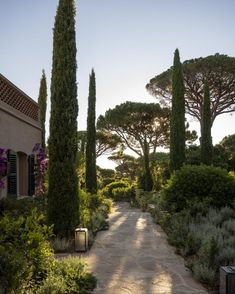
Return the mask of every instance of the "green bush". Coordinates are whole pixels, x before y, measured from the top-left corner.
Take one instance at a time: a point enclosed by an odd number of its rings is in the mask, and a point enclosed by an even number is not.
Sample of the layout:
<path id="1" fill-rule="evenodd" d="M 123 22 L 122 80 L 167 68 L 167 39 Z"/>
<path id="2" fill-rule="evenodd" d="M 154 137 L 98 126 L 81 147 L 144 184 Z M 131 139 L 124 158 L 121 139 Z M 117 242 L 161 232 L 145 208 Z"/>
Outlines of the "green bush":
<path id="1" fill-rule="evenodd" d="M 111 213 L 112 208 L 112 204 L 113 204 L 111 199 L 104 198 L 102 201 L 102 203 L 100 207 L 102 210 L 104 206 L 105 211 L 109 214 L 110 213 Z"/>
<path id="2" fill-rule="evenodd" d="M 28 197 L 20 199 L 16 199 L 16 197 L 12 196 L 7 196 L 7 197 L 0 200 L 0 217 L 5 213 L 10 214 L 13 216 L 18 216 L 22 215 L 27 216 L 31 214 L 32 209 L 36 207 L 38 211 L 46 215 L 46 198 L 44 197 Z"/>
<path id="3" fill-rule="evenodd" d="M 102 179 L 102 180 L 99 184 L 99 188 L 102 189 L 108 185 L 109 184 L 115 181 L 115 178 L 106 178 Z"/>
<path id="4" fill-rule="evenodd" d="M 107 230 L 109 228 L 109 224 L 106 220 L 105 217 L 102 212 L 95 212 L 97 213 L 93 213 L 91 217 L 91 230 L 94 235 L 99 231 L 103 230 Z"/>
<path id="5" fill-rule="evenodd" d="M 168 182 L 164 189 L 164 199 L 169 205 L 173 211 L 179 211 L 186 208 L 191 206 L 192 201 L 195 202 L 195 201 L 199 202 L 208 199 L 208 205 L 219 207 L 226 205 L 232 206 L 233 201 L 235 197 L 235 182 L 234 178 L 227 173 L 227 171 L 217 168 L 209 166 L 202 166 L 184 166 L 179 170 L 174 173 Z"/>
<path id="6" fill-rule="evenodd" d="M 167 181 L 170 177 L 170 171 L 168 162 L 162 162 L 164 163 L 160 163 L 155 166 L 154 165 L 153 174 L 153 187 L 155 191 L 160 191 L 167 182 Z"/>
<path id="7" fill-rule="evenodd" d="M 122 188 L 126 188 L 130 187 L 130 185 L 128 181 L 123 181 L 124 180 L 120 181 L 112 182 L 111 183 L 107 185 L 104 189 L 101 190 L 101 194 L 102 194 L 106 197 L 114 199 L 113 198 L 113 189 Z"/>
<path id="8" fill-rule="evenodd" d="M 107 229 L 109 225 L 106 219 L 111 211 L 112 204 L 112 200 L 110 199 L 105 198 L 103 194 L 101 193 L 96 194 L 98 195 L 92 195 L 82 190 L 81 189 L 79 193 L 80 201 L 80 226 L 88 228 L 91 239 L 92 241 L 94 235 L 99 231 L 102 230 Z M 92 242 L 90 242 L 91 246 Z"/>
<path id="9" fill-rule="evenodd" d="M 1 260 L 0 273 L 0 283 L 4 288 L 6 293 L 29 293 L 30 289 L 35 288 L 47 275 L 47 274 L 54 265 L 54 256 L 51 248 L 48 239 L 52 234 L 52 227 L 49 227 L 44 224 L 44 219 L 43 215 L 38 213 L 36 208 L 34 209 L 29 216 L 25 217 L 21 216 L 15 218 L 9 215 L 4 215 L 0 221 L 0 256 Z"/>
<path id="10" fill-rule="evenodd" d="M 57 293 L 61 294 L 66 293 L 89 293 L 95 288 L 96 284 L 96 278 L 91 274 L 86 272 L 86 267 L 83 261 L 82 261 L 77 257 L 69 257 L 57 261 L 52 271 L 43 282 L 39 289 L 38 288 L 37 293 L 42 294 L 46 294 Z"/>
<path id="11" fill-rule="evenodd" d="M 141 209 L 142 211 L 146 211 L 149 210 L 149 204 L 151 204 L 155 205 L 159 202 L 160 194 L 160 193 L 153 192 L 149 192 L 145 191 L 142 189 L 136 189 L 135 192 L 136 201 L 138 205 Z"/>
<path id="12" fill-rule="evenodd" d="M 130 187 L 124 187 L 114 188 L 112 191 L 112 197 L 114 201 L 131 201 L 135 196 L 135 191 L 133 187 L 129 186 Z"/>
<path id="13" fill-rule="evenodd" d="M 38 213 L 37 209 L 33 209 L 30 215 L 26 217 L 22 216 L 14 217 L 11 215 L 4 215 L 0 221 L 0 293 L 19 293 L 24 294 L 37 293 L 42 294 L 61 293 L 89 293 L 96 286 L 96 279 L 91 274 L 86 272 L 85 264 L 78 258 L 70 258 L 59 261 L 55 259 L 52 249 L 48 240 L 52 235 L 52 227 L 45 226 L 43 214 Z"/>

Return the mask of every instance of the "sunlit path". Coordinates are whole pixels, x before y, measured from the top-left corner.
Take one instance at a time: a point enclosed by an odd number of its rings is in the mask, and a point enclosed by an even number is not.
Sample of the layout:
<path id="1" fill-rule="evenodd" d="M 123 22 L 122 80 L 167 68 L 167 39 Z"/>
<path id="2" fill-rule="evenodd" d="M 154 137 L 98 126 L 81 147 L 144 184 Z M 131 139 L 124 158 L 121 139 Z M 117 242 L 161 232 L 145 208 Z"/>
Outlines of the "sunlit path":
<path id="1" fill-rule="evenodd" d="M 167 243 L 166 235 L 161 228 L 153 223 L 150 214 L 142 212 L 138 209 L 129 208 L 129 203 L 119 203 L 114 209 L 110 217 L 110 229 L 99 233 L 92 248 L 84 257 L 90 269 L 98 279 L 98 284 L 94 293 L 105 294 L 165 294 L 176 293 L 181 294 L 198 293 L 208 293 L 203 287 L 193 279 L 190 273 L 184 266 L 184 262 L 182 258 L 174 253 L 174 248 Z"/>

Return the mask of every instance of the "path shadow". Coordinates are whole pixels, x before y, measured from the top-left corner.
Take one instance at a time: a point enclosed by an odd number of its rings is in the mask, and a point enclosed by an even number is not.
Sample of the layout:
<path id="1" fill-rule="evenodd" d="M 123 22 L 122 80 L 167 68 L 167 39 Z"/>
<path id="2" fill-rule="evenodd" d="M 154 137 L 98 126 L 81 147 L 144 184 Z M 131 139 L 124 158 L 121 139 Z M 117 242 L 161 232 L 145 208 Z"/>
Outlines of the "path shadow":
<path id="1" fill-rule="evenodd" d="M 191 294 L 208 293 L 201 288 L 193 287 L 197 284 L 192 284 L 190 275 L 185 271 L 180 257 L 175 255 L 173 247 L 167 245 L 166 236 L 158 226 L 154 224 L 149 213 L 143 212 L 136 208 L 132 209 L 125 203 L 118 203 L 110 217 L 110 230 L 99 232 L 93 245 L 90 251 L 82 256 L 88 264 L 89 268 L 98 279 L 97 287 L 93 292 L 97 294 L 169 294 L 177 293 L 180 294 Z M 184 271 L 182 275 L 182 267 Z"/>

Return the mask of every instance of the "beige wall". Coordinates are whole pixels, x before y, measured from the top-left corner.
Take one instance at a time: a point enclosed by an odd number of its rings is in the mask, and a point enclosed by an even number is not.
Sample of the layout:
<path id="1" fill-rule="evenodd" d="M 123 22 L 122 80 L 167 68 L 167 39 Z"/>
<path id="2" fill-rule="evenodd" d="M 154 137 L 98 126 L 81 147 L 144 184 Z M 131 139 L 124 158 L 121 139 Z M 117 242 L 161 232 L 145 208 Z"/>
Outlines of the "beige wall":
<path id="1" fill-rule="evenodd" d="M 0 147 L 11 149 L 16 152 L 23 152 L 27 154 L 32 154 L 32 149 L 36 143 L 41 143 L 41 130 L 39 122 L 35 121 L 31 119 L 25 115 L 9 106 L 3 102 L 0 101 Z"/>
<path id="2" fill-rule="evenodd" d="M 17 152 L 18 158 L 18 163 L 22 163 L 17 166 L 21 169 L 18 172 L 18 195 L 27 195 L 28 191 L 28 168 L 27 155 L 32 154 L 32 149 L 36 143 L 41 143 L 41 132 L 40 123 L 34 120 L 8 105 L 0 100 L 0 147 L 7 149 L 10 149 Z M 7 178 L 5 178 L 5 188 L 0 193 L 0 198 L 7 196 Z"/>

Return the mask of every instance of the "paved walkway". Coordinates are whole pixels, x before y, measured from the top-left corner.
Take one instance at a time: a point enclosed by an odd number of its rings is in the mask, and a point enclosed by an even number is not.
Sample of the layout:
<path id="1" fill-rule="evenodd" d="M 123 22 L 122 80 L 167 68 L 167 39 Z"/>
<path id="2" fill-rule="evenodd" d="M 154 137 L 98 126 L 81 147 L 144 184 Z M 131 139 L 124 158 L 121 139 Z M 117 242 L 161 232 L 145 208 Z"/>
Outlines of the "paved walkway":
<path id="1" fill-rule="evenodd" d="M 98 279 L 98 285 L 94 292 L 98 294 L 168 294 L 173 293 L 182 294 L 186 293 L 203 294 L 208 293 L 202 286 L 193 279 L 190 273 L 184 266 L 184 260 L 179 256 L 174 253 L 174 248 L 169 245 L 165 234 L 159 226 L 153 223 L 152 219 L 149 213 L 142 212 L 138 209 L 129 208 L 129 203 L 120 203 L 115 206 L 110 218 L 110 229 L 99 233 L 90 251 L 83 256 L 88 264 L 88 268 L 93 272 Z"/>

